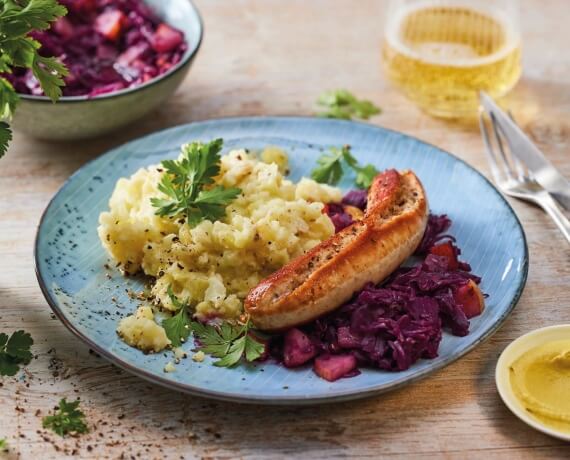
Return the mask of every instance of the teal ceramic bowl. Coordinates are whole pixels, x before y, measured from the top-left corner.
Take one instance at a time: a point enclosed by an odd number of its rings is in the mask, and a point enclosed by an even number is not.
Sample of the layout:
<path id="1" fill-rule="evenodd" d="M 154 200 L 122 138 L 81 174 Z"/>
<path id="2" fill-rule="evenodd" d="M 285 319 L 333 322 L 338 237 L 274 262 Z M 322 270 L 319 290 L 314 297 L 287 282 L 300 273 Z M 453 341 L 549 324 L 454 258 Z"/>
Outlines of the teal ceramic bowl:
<path id="1" fill-rule="evenodd" d="M 14 128 L 23 133 L 40 139 L 57 140 L 72 140 L 98 136 L 120 128 L 142 117 L 163 103 L 177 88 L 183 81 L 200 46 L 203 34 L 203 26 L 199 12 L 190 0 L 145 0 L 165 22 L 176 27 L 184 32 L 189 47 L 179 63 L 167 72 L 141 85 L 115 92 L 94 97 L 82 96 L 73 96 L 63 97 L 55 104 L 44 96 L 20 95 L 21 99 L 13 121 Z"/>

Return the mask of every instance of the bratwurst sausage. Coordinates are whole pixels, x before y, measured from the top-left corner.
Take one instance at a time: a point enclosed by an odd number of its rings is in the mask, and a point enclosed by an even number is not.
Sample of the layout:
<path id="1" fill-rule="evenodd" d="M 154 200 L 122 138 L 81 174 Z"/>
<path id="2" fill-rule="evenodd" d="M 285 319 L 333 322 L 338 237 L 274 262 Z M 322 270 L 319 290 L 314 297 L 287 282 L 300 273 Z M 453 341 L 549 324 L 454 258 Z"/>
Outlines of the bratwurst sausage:
<path id="1" fill-rule="evenodd" d="M 400 173 L 395 170 L 388 170 L 376 176 L 369 190 L 367 207 L 364 217 L 345 228 L 301 256 L 295 259 L 262 281 L 250 291 L 245 301 L 245 308 L 257 328 L 267 331 L 279 331 L 307 323 L 337 308 L 346 302 L 369 282 L 378 283 L 387 277 L 414 252 L 421 240 L 427 223 L 428 213 L 428 204 L 422 184 L 413 172 L 407 171 Z"/>

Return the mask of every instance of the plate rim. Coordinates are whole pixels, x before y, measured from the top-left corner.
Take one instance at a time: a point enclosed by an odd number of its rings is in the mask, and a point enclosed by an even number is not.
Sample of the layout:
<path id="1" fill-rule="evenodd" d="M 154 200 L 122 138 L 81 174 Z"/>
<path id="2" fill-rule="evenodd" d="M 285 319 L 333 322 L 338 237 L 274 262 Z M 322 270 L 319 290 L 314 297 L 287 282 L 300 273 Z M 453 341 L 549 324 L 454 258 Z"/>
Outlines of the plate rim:
<path id="1" fill-rule="evenodd" d="M 529 269 L 529 250 L 525 231 L 518 216 L 508 201 L 488 178 L 464 160 L 448 151 L 408 134 L 378 125 L 363 122 L 304 116 L 234 116 L 213 118 L 180 124 L 140 136 L 107 150 L 84 164 L 68 177 L 49 201 L 41 215 L 37 228 L 33 247 L 34 269 L 43 296 L 54 313 L 69 331 L 97 353 L 113 364 L 134 375 L 155 384 L 194 396 L 205 397 L 228 402 L 271 405 L 309 405 L 347 401 L 365 398 L 395 390 L 424 378 L 438 371 L 463 357 L 496 333 L 513 311 L 521 297 L 527 282 Z M 523 245 L 523 261 L 520 281 L 508 306 L 495 323 L 476 340 L 459 353 L 441 361 L 400 382 L 394 384 L 386 383 L 364 389 L 353 390 L 349 389 L 305 397 L 284 394 L 276 398 L 272 396 L 241 395 L 232 392 L 213 390 L 173 381 L 134 365 L 111 353 L 78 330 L 59 307 L 50 292 L 43 278 L 40 268 L 38 251 L 42 229 L 48 213 L 55 199 L 62 194 L 74 179 L 97 160 L 131 144 L 155 135 L 162 134 L 185 127 L 204 125 L 227 121 L 242 122 L 281 121 L 313 122 L 317 120 L 325 124 L 356 125 L 359 129 L 364 128 L 376 131 L 389 132 L 431 147 L 459 162 L 481 178 L 491 188 L 513 216 L 521 232 Z"/>

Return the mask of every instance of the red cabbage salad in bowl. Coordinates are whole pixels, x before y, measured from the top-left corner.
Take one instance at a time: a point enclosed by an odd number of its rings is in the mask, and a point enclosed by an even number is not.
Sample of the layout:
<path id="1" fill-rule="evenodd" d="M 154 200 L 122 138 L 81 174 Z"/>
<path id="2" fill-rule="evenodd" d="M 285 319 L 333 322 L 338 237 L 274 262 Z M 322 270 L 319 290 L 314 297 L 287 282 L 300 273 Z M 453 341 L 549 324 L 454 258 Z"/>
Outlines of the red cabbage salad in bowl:
<path id="1" fill-rule="evenodd" d="M 164 22 L 141 0 L 59 0 L 69 10 L 67 15 L 59 19 L 47 31 L 35 31 L 30 35 L 41 44 L 40 55 L 58 57 L 69 69 L 63 89 L 63 96 L 84 96 L 93 97 L 135 87 L 166 73 L 181 61 L 188 47 L 183 32 Z M 29 69 L 15 68 L 13 74 L 4 75 L 12 84 L 18 93 L 41 96 L 43 92 L 37 80 Z"/>
<path id="2" fill-rule="evenodd" d="M 482 294 L 478 286 L 482 279 L 472 273 L 469 264 L 459 259 L 461 251 L 455 244 L 454 236 L 445 233 L 453 222 L 445 215 L 433 215 L 429 216 L 424 236 L 414 255 L 418 260 L 414 265 L 400 268 L 379 286 L 370 283 L 354 295 L 353 299 L 331 313 L 305 326 L 291 329 L 282 335 L 272 337 L 270 341 L 270 355 L 285 367 L 293 368 L 311 363 L 316 374 L 329 381 L 358 375 L 360 366 L 392 371 L 404 371 L 420 359 L 436 359 L 444 329 L 457 337 L 469 334 L 469 319 L 482 313 L 484 303 Z M 342 204 L 328 205 L 325 209 L 333 222 L 337 232 L 353 222 L 353 207 L 365 211 L 367 190 L 350 191 L 344 196 Z"/>

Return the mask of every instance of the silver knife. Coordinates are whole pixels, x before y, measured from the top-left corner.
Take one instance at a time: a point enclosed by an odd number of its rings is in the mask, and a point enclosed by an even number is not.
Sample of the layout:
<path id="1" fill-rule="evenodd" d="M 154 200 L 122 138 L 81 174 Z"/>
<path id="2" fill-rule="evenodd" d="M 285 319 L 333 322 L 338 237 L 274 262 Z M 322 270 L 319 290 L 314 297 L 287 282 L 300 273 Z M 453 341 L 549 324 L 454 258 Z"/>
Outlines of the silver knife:
<path id="1" fill-rule="evenodd" d="M 544 155 L 513 120 L 503 111 L 499 107 L 487 93 L 481 91 L 479 94 L 481 104 L 490 116 L 494 116 L 500 127 L 509 145 L 511 152 L 523 162 L 536 180 L 541 185 L 568 211 L 570 211 L 570 183 L 554 166 Z"/>

